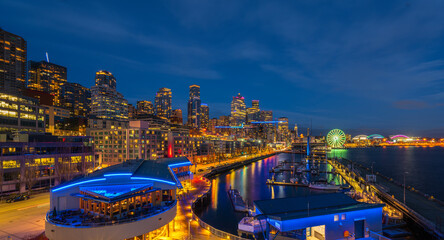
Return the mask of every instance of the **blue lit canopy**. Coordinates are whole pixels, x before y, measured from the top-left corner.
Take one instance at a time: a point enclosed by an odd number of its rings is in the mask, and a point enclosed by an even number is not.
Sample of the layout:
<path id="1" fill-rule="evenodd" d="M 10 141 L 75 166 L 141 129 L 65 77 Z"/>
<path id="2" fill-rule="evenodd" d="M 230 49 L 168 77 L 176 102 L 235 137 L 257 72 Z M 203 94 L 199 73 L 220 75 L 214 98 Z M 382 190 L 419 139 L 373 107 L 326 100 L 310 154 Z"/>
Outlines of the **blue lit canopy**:
<path id="1" fill-rule="evenodd" d="M 85 187 L 80 187 L 80 191 L 91 194 L 92 195 L 106 200 L 111 201 L 117 198 L 121 198 L 127 196 L 129 196 L 136 192 L 149 188 L 153 186 L 153 183 L 147 183 L 145 184 L 136 184 L 114 185 L 104 185 Z"/>

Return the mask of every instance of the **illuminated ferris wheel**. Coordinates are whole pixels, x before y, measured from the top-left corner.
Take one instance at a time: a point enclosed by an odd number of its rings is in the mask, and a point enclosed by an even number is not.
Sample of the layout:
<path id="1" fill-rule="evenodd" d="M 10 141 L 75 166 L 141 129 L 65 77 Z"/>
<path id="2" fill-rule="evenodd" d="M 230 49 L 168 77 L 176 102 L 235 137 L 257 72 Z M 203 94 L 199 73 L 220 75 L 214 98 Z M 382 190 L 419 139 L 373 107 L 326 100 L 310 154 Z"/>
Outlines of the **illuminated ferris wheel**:
<path id="1" fill-rule="evenodd" d="M 327 135 L 327 140 L 328 146 L 332 147 L 333 148 L 342 148 L 346 140 L 346 138 L 345 134 L 342 130 L 338 129 L 332 129 Z"/>

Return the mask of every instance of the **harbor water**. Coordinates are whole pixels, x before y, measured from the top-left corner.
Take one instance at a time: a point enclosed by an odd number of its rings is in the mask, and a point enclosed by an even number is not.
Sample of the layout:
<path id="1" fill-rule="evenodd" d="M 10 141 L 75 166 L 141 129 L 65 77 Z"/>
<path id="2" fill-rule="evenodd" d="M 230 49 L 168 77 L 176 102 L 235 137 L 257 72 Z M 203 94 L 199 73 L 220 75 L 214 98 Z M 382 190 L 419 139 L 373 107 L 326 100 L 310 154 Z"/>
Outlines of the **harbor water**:
<path id="1" fill-rule="evenodd" d="M 212 180 L 211 203 L 202 210 L 199 215 L 202 220 L 207 223 L 218 229 L 237 235 L 237 229 L 239 221 L 247 214 L 240 212 L 235 212 L 232 205 L 227 191 L 231 188 L 239 190 L 240 194 L 245 202 L 251 207 L 255 200 L 301 196 L 312 194 L 316 194 L 325 193 L 325 191 L 310 189 L 306 187 L 282 186 L 274 186 L 266 184 L 266 180 L 274 174 L 269 171 L 274 167 L 285 161 L 290 162 L 301 162 L 301 155 L 282 153 L 253 163 L 247 166 L 217 176 Z M 306 173 L 307 179 L 312 181 L 318 178 L 327 178 L 328 181 L 334 181 L 339 184 L 343 183 L 342 178 L 338 175 L 322 173 L 331 170 L 331 166 L 324 163 L 316 163 L 317 167 L 321 173 L 317 174 L 316 176 Z M 290 171 L 285 171 L 276 175 L 276 181 L 284 181 L 289 182 L 291 176 Z M 288 166 L 294 163 L 289 163 L 284 166 Z"/>

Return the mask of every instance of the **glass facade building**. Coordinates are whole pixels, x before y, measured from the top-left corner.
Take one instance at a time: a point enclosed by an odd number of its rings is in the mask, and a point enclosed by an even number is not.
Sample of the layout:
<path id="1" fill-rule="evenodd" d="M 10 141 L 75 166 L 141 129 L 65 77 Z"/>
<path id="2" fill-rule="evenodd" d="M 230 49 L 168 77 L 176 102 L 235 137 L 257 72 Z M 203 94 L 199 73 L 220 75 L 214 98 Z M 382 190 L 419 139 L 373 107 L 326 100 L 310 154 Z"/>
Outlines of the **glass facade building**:
<path id="1" fill-rule="evenodd" d="M 244 97 L 241 96 L 240 93 L 238 95 L 233 97 L 233 99 L 231 103 L 231 125 L 234 126 L 238 126 L 245 123 L 246 119 L 246 107 Z"/>
<path id="2" fill-rule="evenodd" d="M 45 116 L 44 109 L 39 105 L 38 100 L 33 98 L 13 95 L 4 93 L 0 93 L 0 131 L 5 132 L 23 131 L 36 132 L 45 132 Z"/>
<path id="3" fill-rule="evenodd" d="M 28 61 L 28 88 L 34 90 L 45 92 L 54 95 L 54 106 L 63 106 L 62 93 L 62 86 L 67 83 L 67 68 L 56 64 L 43 61 L 38 62 L 32 61 Z"/>
<path id="4" fill-rule="evenodd" d="M 77 83 L 68 83 L 63 84 L 62 89 L 63 103 L 63 107 L 70 111 L 71 116 L 75 116 L 88 117 L 91 109 L 90 104 L 91 106 L 91 93 L 90 89 L 81 85 Z"/>
<path id="5" fill-rule="evenodd" d="M 128 102 L 121 93 L 117 92 L 116 87 L 116 81 L 114 77 L 110 72 L 101 70 L 96 73 L 96 85 L 91 88 L 91 114 L 97 118 L 109 119 L 122 120 L 128 119 Z"/>
<path id="6" fill-rule="evenodd" d="M 163 119 L 165 119 L 169 120 L 171 116 L 172 110 L 172 96 L 171 89 L 165 88 L 160 88 L 156 95 L 155 100 L 155 115 Z"/>
<path id="7" fill-rule="evenodd" d="M 187 125 L 190 127 L 196 128 L 200 128 L 201 126 L 201 107 L 200 90 L 200 86 L 196 85 L 192 85 L 188 88 L 190 88 L 189 93 L 188 108 L 188 112 Z"/>
<path id="8" fill-rule="evenodd" d="M 15 94 L 23 93 L 26 87 L 26 72 L 27 50 L 27 44 L 25 40 L 21 37 L 6 31 L 0 28 L 0 91 Z"/>

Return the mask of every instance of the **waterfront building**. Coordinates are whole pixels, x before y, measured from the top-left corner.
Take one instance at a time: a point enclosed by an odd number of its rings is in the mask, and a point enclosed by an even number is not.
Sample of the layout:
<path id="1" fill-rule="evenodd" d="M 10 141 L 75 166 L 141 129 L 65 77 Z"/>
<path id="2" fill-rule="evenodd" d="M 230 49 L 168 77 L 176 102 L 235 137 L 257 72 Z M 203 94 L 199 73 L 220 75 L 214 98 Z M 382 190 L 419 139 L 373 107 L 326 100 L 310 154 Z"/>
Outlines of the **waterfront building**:
<path id="1" fill-rule="evenodd" d="M 298 127 L 296 123 L 294 128 L 295 136 L 297 139 L 298 137 Z"/>
<path id="2" fill-rule="evenodd" d="M 0 134 L 0 165 L 3 167 L 1 172 L 3 181 L 0 181 L 0 186 L 3 193 L 25 192 L 26 190 L 47 188 L 72 179 L 93 170 L 94 166 L 94 148 L 90 137 L 59 137 L 43 134 Z"/>
<path id="3" fill-rule="evenodd" d="M 137 101 L 137 114 L 140 115 L 153 115 L 154 113 L 154 107 L 152 102 L 150 101 L 142 100 L 144 101 Z"/>
<path id="4" fill-rule="evenodd" d="M 231 126 L 238 126 L 245 123 L 246 119 L 246 107 L 244 99 L 245 98 L 241 96 L 239 92 L 238 95 L 233 97 L 233 99 L 231 103 Z"/>
<path id="5" fill-rule="evenodd" d="M 38 100 L 33 98 L 23 96 L 19 96 L 5 93 L 0 93 L 0 132 L 15 132 L 19 131 L 38 132 L 45 132 L 45 117 L 44 110 L 39 104 Z"/>
<path id="6" fill-rule="evenodd" d="M 172 96 L 171 89 L 165 88 L 160 88 L 156 95 L 155 100 L 154 114 L 163 119 L 169 120 L 171 116 L 172 108 Z"/>
<path id="7" fill-rule="evenodd" d="M 97 171 L 85 177 L 65 183 L 51 190 L 50 197 L 50 210 L 47 214 L 45 226 L 45 234 L 50 240 L 93 239 L 158 239 L 169 235 L 170 224 L 176 216 L 177 210 L 177 203 L 176 192 L 182 188 L 182 182 L 193 179 L 190 169 L 191 163 L 188 159 L 184 158 L 159 159 L 155 161 L 147 160 L 132 160 Z"/>
<path id="8" fill-rule="evenodd" d="M 91 113 L 95 118 L 99 118 L 119 120 L 123 120 L 128 119 L 128 102 L 121 93 L 117 92 L 116 87 L 116 80 L 112 73 L 107 71 L 101 70 L 96 73 L 96 85 L 91 88 Z"/>
<path id="9" fill-rule="evenodd" d="M 256 121 L 260 121 L 260 115 L 259 100 L 252 100 L 252 107 L 247 109 L 247 121 L 248 123 Z"/>
<path id="10" fill-rule="evenodd" d="M 189 92 L 188 111 L 187 125 L 190 127 L 195 128 L 200 128 L 201 126 L 201 107 L 200 90 L 200 86 L 196 85 L 192 85 L 188 88 L 190 88 Z"/>
<path id="11" fill-rule="evenodd" d="M 209 131 L 210 126 L 209 123 L 209 108 L 207 104 L 203 103 L 202 105 L 201 103 L 201 127 L 205 129 L 207 130 L 205 131 Z"/>
<path id="12" fill-rule="evenodd" d="M 137 115 L 137 111 L 135 106 L 131 104 L 128 103 L 128 118 L 130 119 L 134 119 Z"/>
<path id="13" fill-rule="evenodd" d="M 88 117 L 90 113 L 91 109 L 91 92 L 89 88 L 85 87 L 80 84 L 67 82 L 61 88 L 62 99 L 62 103 L 63 107 L 69 110 L 72 117 Z"/>
<path id="14" fill-rule="evenodd" d="M 377 236 L 373 234 L 382 232 L 382 209 L 385 204 L 372 204 L 363 202 L 359 202 L 342 193 L 332 193 L 328 194 L 318 194 L 301 197 L 287 198 L 281 198 L 266 200 L 260 200 L 254 201 L 257 216 L 263 216 L 266 222 L 263 227 L 266 233 L 267 239 L 308 239 L 312 237 L 319 239 L 346 239 L 350 237 L 354 239 L 362 239 Z"/>
<path id="15" fill-rule="evenodd" d="M 182 110 L 180 109 L 174 109 L 172 112 L 171 122 L 172 124 L 183 125 L 183 119 Z"/>
<path id="16" fill-rule="evenodd" d="M 54 95 L 54 105 L 62 108 L 63 104 L 62 86 L 67 83 L 67 68 L 63 66 L 48 62 L 44 61 L 37 62 L 35 61 L 28 61 L 28 89 L 36 90 L 48 93 Z"/>
<path id="17" fill-rule="evenodd" d="M 0 28 L 0 92 L 4 92 L 12 94 L 19 94 L 23 92 L 26 88 L 26 72 L 27 50 L 27 43 L 23 38 L 19 36 L 6 31 Z"/>

